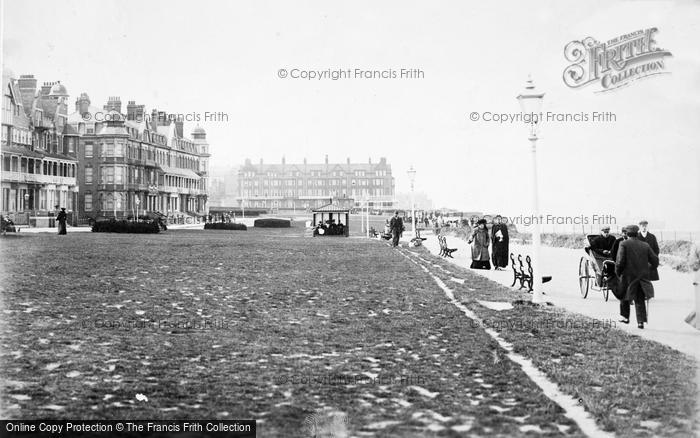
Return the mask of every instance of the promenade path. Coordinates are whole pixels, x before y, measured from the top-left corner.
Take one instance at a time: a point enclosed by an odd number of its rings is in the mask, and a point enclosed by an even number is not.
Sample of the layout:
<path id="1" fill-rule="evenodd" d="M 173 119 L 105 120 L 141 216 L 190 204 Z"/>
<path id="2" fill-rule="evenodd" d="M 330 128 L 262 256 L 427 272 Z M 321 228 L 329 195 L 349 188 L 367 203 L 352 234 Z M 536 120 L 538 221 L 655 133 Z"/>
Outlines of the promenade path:
<path id="1" fill-rule="evenodd" d="M 654 283 L 656 297 L 650 302 L 649 313 L 649 323 L 643 330 L 637 329 L 635 315 L 631 316 L 630 325 L 619 323 L 619 302 L 612 294 L 606 303 L 600 291 L 590 290 L 587 299 L 582 299 L 578 285 L 578 266 L 583 250 L 543 246 L 541 253 L 544 275 L 553 275 L 553 280 L 543 285 L 547 300 L 555 305 L 596 319 L 616 321 L 616 327 L 635 335 L 664 344 L 700 360 L 700 331 L 685 323 L 684 319 L 695 306 L 693 293 L 692 274 L 675 271 L 665 266 L 659 267 L 660 281 Z M 469 267 L 471 260 L 470 246 L 463 239 L 447 236 L 448 246 L 458 249 L 448 261 L 463 267 Z M 471 270 L 475 273 L 484 276 L 505 286 L 511 286 L 513 279 L 513 273 L 510 267 L 505 271 L 488 270 Z M 422 235 L 428 239 L 423 244 L 434 254 L 439 254 L 439 244 L 435 235 L 426 231 Z M 510 251 L 524 256 L 531 253 L 533 247 L 526 245 L 510 244 Z"/>

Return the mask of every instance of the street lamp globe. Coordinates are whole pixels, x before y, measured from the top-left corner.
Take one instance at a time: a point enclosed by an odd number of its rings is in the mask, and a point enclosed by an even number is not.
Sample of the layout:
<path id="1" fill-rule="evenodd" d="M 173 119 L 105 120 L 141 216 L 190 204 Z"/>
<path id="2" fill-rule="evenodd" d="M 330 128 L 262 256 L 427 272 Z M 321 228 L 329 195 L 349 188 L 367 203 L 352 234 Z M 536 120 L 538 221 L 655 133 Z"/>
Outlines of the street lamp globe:
<path id="1" fill-rule="evenodd" d="M 521 107 L 522 112 L 528 114 L 539 114 L 541 110 L 544 96 L 544 93 L 539 93 L 530 77 L 529 76 L 524 89 L 517 97 Z"/>
<path id="2" fill-rule="evenodd" d="M 414 185 L 416 174 L 416 170 L 411 166 L 407 173 L 412 186 Z"/>

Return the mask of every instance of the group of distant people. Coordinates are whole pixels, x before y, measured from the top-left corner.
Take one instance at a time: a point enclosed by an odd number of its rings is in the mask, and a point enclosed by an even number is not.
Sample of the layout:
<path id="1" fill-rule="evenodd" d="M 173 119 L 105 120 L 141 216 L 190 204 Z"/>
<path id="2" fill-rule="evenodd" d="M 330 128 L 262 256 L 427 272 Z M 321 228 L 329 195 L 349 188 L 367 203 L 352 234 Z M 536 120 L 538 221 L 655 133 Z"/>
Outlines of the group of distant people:
<path id="1" fill-rule="evenodd" d="M 643 329 L 647 319 L 646 301 L 654 297 L 654 289 L 651 282 L 659 280 L 658 268 L 660 250 L 656 236 L 648 231 L 648 221 L 643 220 L 637 225 L 628 225 L 621 230 L 621 236 L 617 238 L 611 235 L 609 226 L 602 227 L 600 235 L 590 240 L 590 250 L 594 253 L 596 260 L 600 261 L 600 272 L 596 273 L 599 284 L 604 275 L 613 293 L 620 301 L 620 314 L 623 319 L 619 321 L 628 325 L 631 311 L 631 304 L 634 303 L 638 328 Z"/>
<path id="2" fill-rule="evenodd" d="M 509 264 L 508 260 L 509 254 L 509 238 L 507 225 L 503 223 L 502 216 L 495 215 L 490 234 L 487 225 L 487 220 L 482 218 L 477 221 L 473 230 L 467 242 L 471 244 L 472 262 L 469 268 L 490 270 L 492 261 L 496 270 L 505 270 Z M 490 245 L 492 253 L 488 254 Z"/>
<path id="3" fill-rule="evenodd" d="M 346 235 L 346 226 L 341 222 L 336 223 L 335 219 L 330 219 L 325 221 L 325 223 L 320 221 L 314 228 L 313 231 L 314 236 L 321 235 Z"/>

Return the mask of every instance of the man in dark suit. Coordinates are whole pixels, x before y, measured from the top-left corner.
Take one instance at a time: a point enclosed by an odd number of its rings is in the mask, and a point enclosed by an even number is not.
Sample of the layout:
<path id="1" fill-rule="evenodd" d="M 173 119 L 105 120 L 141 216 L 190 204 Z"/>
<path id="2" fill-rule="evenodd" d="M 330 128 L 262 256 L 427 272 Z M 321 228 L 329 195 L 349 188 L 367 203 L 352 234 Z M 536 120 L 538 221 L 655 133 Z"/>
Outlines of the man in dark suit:
<path id="1" fill-rule="evenodd" d="M 638 327 L 642 330 L 647 320 L 645 301 L 654 296 L 653 284 L 649 281 L 650 269 L 658 267 L 659 259 L 648 244 L 638 239 L 639 226 L 631 225 L 627 227 L 628 240 L 620 242 L 617 257 L 615 271 L 620 280 L 619 286 L 622 299 L 620 305 L 621 322 L 629 324 L 630 310 L 630 304 L 634 300 Z"/>
<path id="2" fill-rule="evenodd" d="M 610 226 L 605 226 L 601 228 L 601 234 L 593 239 L 591 243 L 591 248 L 593 252 L 600 256 L 605 257 L 610 257 L 612 248 L 615 242 L 615 237 L 610 234 Z"/>
<path id="3" fill-rule="evenodd" d="M 399 217 L 399 213 L 400 212 L 396 211 L 394 217 L 391 218 L 390 224 L 390 231 L 392 234 L 392 243 L 394 247 L 398 246 L 399 239 L 404 230 L 404 226 L 403 221 L 401 217 Z"/>
<path id="4" fill-rule="evenodd" d="M 615 240 L 615 241 L 610 252 L 610 260 L 606 260 L 603 262 L 602 275 L 608 280 L 608 285 L 612 290 L 616 298 L 620 299 L 623 295 L 619 295 L 619 280 L 615 274 L 615 263 L 619 249 L 620 243 L 627 239 L 627 227 L 623 227 L 621 230 L 621 236 Z"/>
<path id="5" fill-rule="evenodd" d="M 648 243 L 654 253 L 658 256 L 660 251 L 656 236 L 647 230 L 648 225 L 648 221 L 644 220 L 639 222 L 640 231 L 638 239 L 642 241 Z M 653 268 L 650 273 L 650 281 L 658 281 L 659 279 L 658 268 Z"/>
<path id="6" fill-rule="evenodd" d="M 621 236 L 615 240 L 610 253 L 611 260 L 615 261 L 619 250 L 619 246 L 621 242 L 627 239 L 627 227 L 623 227 L 621 230 Z"/>

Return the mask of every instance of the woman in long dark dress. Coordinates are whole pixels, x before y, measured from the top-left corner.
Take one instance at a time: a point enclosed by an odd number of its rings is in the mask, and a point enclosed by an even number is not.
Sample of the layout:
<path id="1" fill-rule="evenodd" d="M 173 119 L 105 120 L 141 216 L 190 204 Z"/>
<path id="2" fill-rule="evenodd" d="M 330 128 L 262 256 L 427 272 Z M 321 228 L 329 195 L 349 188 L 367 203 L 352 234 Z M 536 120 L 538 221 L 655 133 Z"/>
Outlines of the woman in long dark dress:
<path id="1" fill-rule="evenodd" d="M 486 225 L 486 219 L 480 219 L 477 223 L 477 228 L 472 233 L 468 241 L 468 243 L 472 245 L 471 252 L 472 250 L 472 263 L 470 267 L 473 269 L 483 269 L 490 270 L 491 268 L 488 248 L 490 243 L 489 234 Z"/>
<path id="2" fill-rule="evenodd" d="M 66 226 L 67 216 L 65 209 L 66 208 L 61 208 L 61 211 L 59 212 L 57 216 L 58 228 L 58 233 L 59 235 L 63 235 L 67 234 Z"/>
<path id="3" fill-rule="evenodd" d="M 491 229 L 492 241 L 492 258 L 494 266 L 496 270 L 502 270 L 508 267 L 509 245 L 509 239 L 507 225 L 502 222 L 502 217 L 498 214 L 495 218 L 495 222 Z"/>

